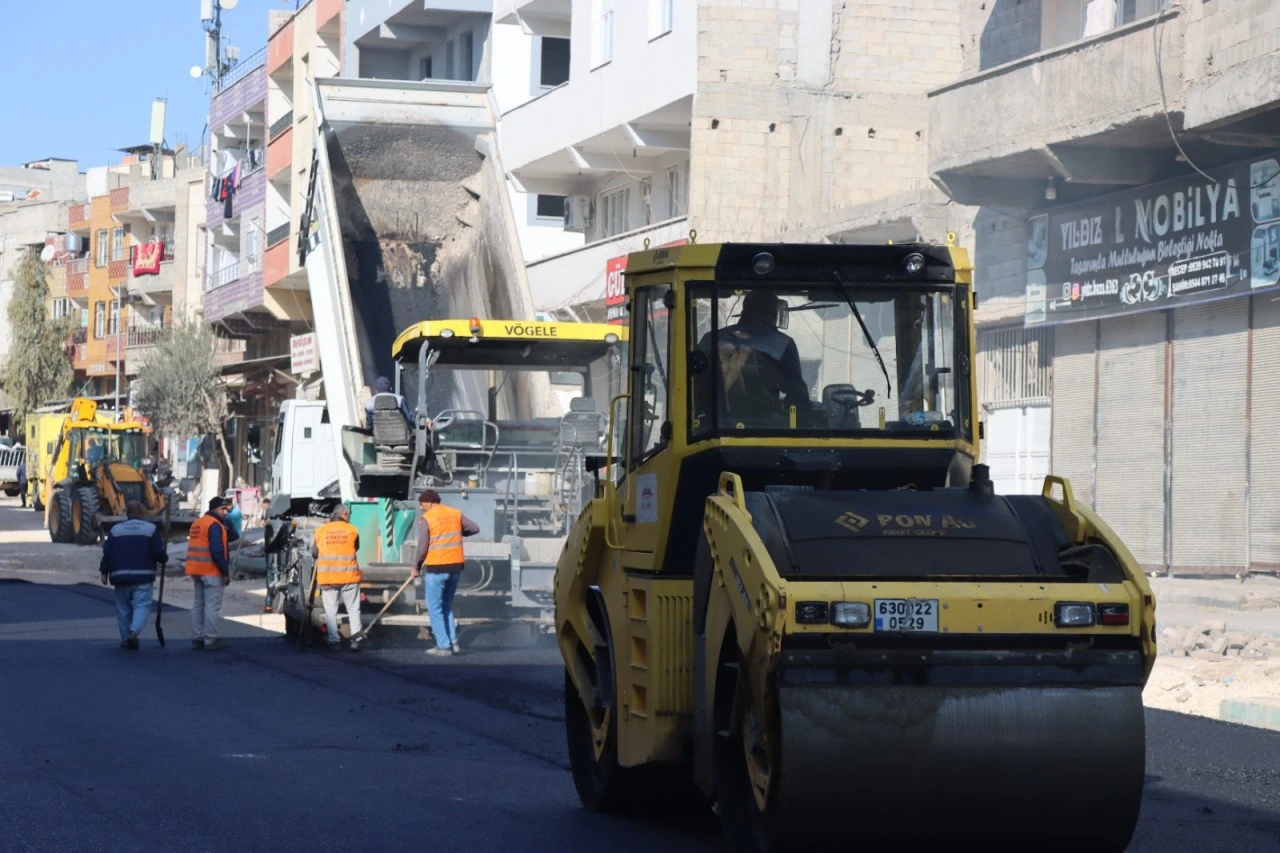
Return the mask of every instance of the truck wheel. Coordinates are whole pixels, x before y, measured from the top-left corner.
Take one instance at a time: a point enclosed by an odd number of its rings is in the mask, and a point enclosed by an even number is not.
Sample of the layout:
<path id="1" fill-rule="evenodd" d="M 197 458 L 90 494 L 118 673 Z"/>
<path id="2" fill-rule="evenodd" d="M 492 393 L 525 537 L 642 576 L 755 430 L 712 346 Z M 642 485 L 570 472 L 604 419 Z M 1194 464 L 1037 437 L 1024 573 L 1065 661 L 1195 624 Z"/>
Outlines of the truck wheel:
<path id="1" fill-rule="evenodd" d="M 779 800 L 777 788 L 781 768 L 771 766 L 763 750 L 763 737 L 767 737 L 765 723 L 760 720 L 745 682 L 739 675 L 745 665 L 738 655 L 735 637 L 727 640 L 733 650 L 728 660 L 721 663 L 716 679 L 729 679 L 733 686 L 722 693 L 718 683 L 716 694 L 726 697 L 728 708 L 718 709 L 715 726 L 718 730 L 716 743 L 715 794 L 719 814 L 728 848 L 736 853 L 771 853 L 788 848 L 775 813 L 769 811 Z"/>
<path id="2" fill-rule="evenodd" d="M 98 512 L 99 508 L 99 496 L 96 488 L 91 486 L 76 489 L 75 503 L 74 526 L 76 543 L 82 545 L 91 545 L 96 543 L 99 538 Z"/>
<path id="3" fill-rule="evenodd" d="M 20 489 L 16 487 L 11 487 L 4 490 L 4 494 L 9 497 L 17 497 L 20 493 Z"/>
<path id="4" fill-rule="evenodd" d="M 65 489 L 57 488 L 52 491 L 51 496 L 52 505 L 49 509 L 48 522 L 51 541 L 57 543 L 69 543 L 74 541 L 73 516 L 73 509 L 70 495 Z"/>

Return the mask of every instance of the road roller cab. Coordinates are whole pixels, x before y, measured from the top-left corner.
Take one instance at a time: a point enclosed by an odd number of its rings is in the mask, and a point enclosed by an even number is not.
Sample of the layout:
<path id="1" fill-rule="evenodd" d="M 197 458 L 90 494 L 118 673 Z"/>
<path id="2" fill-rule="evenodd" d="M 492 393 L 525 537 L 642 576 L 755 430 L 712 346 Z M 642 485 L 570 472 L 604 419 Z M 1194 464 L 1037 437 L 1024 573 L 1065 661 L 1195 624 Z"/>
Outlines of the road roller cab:
<path id="1" fill-rule="evenodd" d="M 1145 754 L 1141 692 L 1154 660 L 1154 600 L 1138 564 L 1104 521 L 1074 498 L 1069 481 L 1049 476 L 1040 495 L 997 495 L 979 456 L 973 318 L 975 299 L 967 253 L 953 245 L 698 244 L 633 253 L 625 267 L 631 344 L 628 390 L 610 404 L 613 452 L 597 470 L 598 494 L 574 525 L 558 565 L 555 585 L 557 634 L 565 665 L 566 728 L 575 784 L 589 809 L 713 802 L 734 849 L 773 850 L 881 836 L 902 845 L 970 839 L 989 849 L 1125 849 L 1139 813 Z"/>

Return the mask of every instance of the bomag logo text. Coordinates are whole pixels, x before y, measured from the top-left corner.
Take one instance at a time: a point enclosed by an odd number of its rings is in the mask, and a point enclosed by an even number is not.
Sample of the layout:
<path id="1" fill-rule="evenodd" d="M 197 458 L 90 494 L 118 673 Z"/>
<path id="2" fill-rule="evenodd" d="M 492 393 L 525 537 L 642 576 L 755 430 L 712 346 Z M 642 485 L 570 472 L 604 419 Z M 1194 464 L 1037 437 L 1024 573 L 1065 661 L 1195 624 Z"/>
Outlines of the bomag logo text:
<path id="1" fill-rule="evenodd" d="M 885 536 L 944 536 L 946 530 L 972 529 L 977 526 L 974 522 L 960 519 L 944 514 L 939 517 L 921 514 L 879 514 L 875 517 Z"/>
<path id="2" fill-rule="evenodd" d="M 553 338 L 558 336 L 558 330 L 554 327 L 550 327 L 527 324 L 505 324 L 503 328 L 506 334 L 512 336 Z"/>

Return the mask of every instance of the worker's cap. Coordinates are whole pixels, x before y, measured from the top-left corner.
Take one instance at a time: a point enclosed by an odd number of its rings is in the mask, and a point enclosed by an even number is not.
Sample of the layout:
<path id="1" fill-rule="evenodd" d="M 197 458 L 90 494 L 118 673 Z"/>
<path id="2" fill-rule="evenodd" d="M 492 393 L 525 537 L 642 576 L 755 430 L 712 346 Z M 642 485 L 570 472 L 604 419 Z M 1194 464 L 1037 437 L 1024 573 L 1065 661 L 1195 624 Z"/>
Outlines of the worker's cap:
<path id="1" fill-rule="evenodd" d="M 216 496 L 211 498 L 208 504 L 208 511 L 212 511 L 226 506 L 230 506 L 230 501 L 220 496 Z"/>
<path id="2" fill-rule="evenodd" d="M 376 392 L 381 393 L 391 392 L 392 388 L 392 384 L 389 378 L 385 376 L 380 376 L 376 379 L 374 387 Z"/>
<path id="3" fill-rule="evenodd" d="M 419 494 L 419 503 L 440 503 L 440 498 L 439 493 L 432 489 L 426 489 Z"/>

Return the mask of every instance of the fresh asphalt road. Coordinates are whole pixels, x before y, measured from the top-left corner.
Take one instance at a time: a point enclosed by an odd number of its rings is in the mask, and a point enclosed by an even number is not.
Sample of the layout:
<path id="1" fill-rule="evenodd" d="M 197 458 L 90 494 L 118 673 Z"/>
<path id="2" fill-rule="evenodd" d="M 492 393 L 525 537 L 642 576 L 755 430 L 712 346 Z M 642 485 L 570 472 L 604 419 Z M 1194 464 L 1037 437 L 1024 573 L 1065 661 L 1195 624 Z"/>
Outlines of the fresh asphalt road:
<path id="1" fill-rule="evenodd" d="M 166 648 L 159 648 L 150 622 L 140 652 L 119 649 L 109 589 L 97 585 L 88 553 L 79 567 L 24 578 L 13 557 L 54 547 L 31 542 L 0 549 L 0 848 L 6 851 L 264 851 L 310 849 L 365 851 L 406 849 L 560 851 L 564 850 L 709 851 L 720 849 L 713 818 L 666 824 L 591 815 L 579 808 L 569 776 L 563 741 L 561 671 L 555 649 L 476 649 L 456 658 L 430 659 L 418 644 L 361 653 L 299 652 L 278 636 L 235 623 L 229 649 L 209 653 L 190 650 L 186 610 L 165 607 Z M 1133 851 L 1280 851 L 1280 734 L 1152 710 L 1148 716 L 1148 785 Z M 0 505 L 0 531 L 32 518 Z"/>

